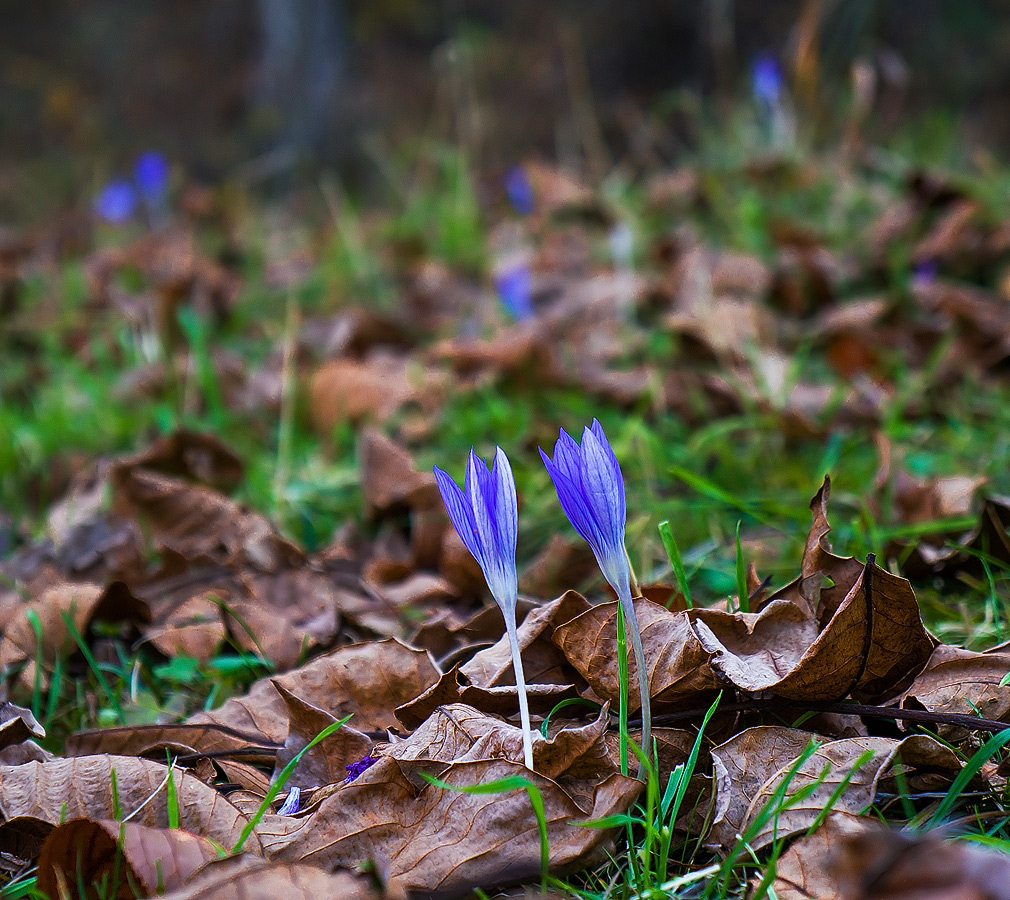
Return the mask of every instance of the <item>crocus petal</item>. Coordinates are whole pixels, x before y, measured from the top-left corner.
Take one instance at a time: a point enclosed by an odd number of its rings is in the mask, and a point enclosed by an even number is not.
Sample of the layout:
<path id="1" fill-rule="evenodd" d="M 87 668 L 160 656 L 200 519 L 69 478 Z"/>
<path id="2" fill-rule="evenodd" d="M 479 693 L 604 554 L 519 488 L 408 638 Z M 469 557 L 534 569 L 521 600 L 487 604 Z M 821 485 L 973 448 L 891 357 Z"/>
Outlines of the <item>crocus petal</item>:
<path id="1" fill-rule="evenodd" d="M 467 499 L 463 492 L 451 477 L 435 465 L 434 472 L 437 483 L 449 516 L 457 532 L 467 548 L 483 568 L 483 553 L 478 540 L 474 516 Z"/>
<path id="2" fill-rule="evenodd" d="M 518 522 L 517 495 L 514 477 L 508 458 L 501 448 L 497 447 L 491 475 L 496 484 L 496 510 L 495 521 L 498 527 L 498 541 L 500 550 L 503 555 L 508 554 L 514 559 L 517 544 Z"/>
<path id="3" fill-rule="evenodd" d="M 626 511 L 625 490 L 623 476 L 620 465 L 599 421 L 595 417 L 589 429 L 599 442 L 606 455 L 612 478 L 618 487 L 622 521 L 626 520 Z"/>
<path id="4" fill-rule="evenodd" d="M 497 549 L 494 520 L 495 514 L 494 482 L 484 461 L 471 448 L 467 465 L 467 482 L 469 507 L 472 511 L 477 538 L 483 557 L 490 560 L 496 555 Z"/>
<path id="5" fill-rule="evenodd" d="M 540 448 L 542 458 L 554 485 L 563 510 L 577 532 L 596 550 L 602 547 L 602 536 L 593 519 L 592 513 L 587 504 L 581 486 L 581 480 L 577 471 L 574 479 L 559 468 L 555 461 L 560 455 L 556 452 L 554 461 Z"/>
<path id="6" fill-rule="evenodd" d="M 626 514 L 619 467 L 615 478 L 612 462 L 616 462 L 608 444 L 606 450 L 593 431 L 586 429 L 583 437 L 582 448 L 585 465 L 584 472 L 584 486 L 587 499 L 604 539 L 608 551 L 617 546 L 623 546 Z"/>

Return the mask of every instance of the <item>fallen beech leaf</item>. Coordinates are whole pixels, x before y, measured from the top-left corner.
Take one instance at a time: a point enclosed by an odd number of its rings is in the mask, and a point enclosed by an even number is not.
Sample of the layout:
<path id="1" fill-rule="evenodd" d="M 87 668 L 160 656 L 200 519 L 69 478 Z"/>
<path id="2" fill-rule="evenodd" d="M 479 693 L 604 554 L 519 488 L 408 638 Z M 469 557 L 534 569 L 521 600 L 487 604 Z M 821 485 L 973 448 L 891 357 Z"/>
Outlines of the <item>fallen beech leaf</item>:
<path id="1" fill-rule="evenodd" d="M 536 820 L 525 789 L 495 794 L 470 794 L 425 784 L 418 775 L 432 763 L 406 763 L 386 757 L 324 801 L 311 817 L 296 822 L 297 830 L 270 836 L 263 827 L 258 831 L 272 858 L 303 861 L 329 868 L 354 865 L 366 857 L 380 860 L 390 888 L 440 898 L 462 897 L 478 886 L 502 886 L 535 878 L 540 872 L 540 843 Z M 584 865 L 596 857 L 610 834 L 604 830 L 580 827 L 577 822 L 625 811 L 641 789 L 641 782 L 615 773 L 585 791 L 586 805 L 581 807 L 560 785 L 508 760 L 482 760 L 450 764 L 438 777 L 453 788 L 464 788 L 518 775 L 532 782 L 542 794 L 547 822 L 551 871 L 562 872 Z"/>
<path id="2" fill-rule="evenodd" d="M 831 814 L 813 834 L 801 837 L 791 845 L 776 863 L 776 873 L 773 887 L 778 900 L 808 900 L 813 897 L 819 900 L 846 900 L 836 879 L 829 870 L 829 865 L 834 859 L 843 840 L 852 835 L 867 833 L 874 834 L 888 830 L 879 821 L 872 818 L 837 812 Z"/>
<path id="3" fill-rule="evenodd" d="M 826 740 L 812 733 L 780 726 L 759 726 L 747 729 L 711 751 L 717 792 L 715 817 L 708 840 L 711 846 L 728 849 L 738 841 L 738 837 L 760 814 L 811 741 L 817 741 L 820 745 L 797 769 L 785 792 L 787 796 L 814 782 L 828 766 L 827 775 L 808 797 L 768 818 L 751 837 L 748 845 L 756 850 L 774 841 L 806 829 L 813 823 L 843 779 L 849 779 L 846 787 L 832 808 L 840 812 L 859 813 L 873 800 L 880 779 L 899 753 L 904 765 L 914 767 L 920 760 L 931 768 L 944 767 L 953 776 L 961 767 L 956 754 L 928 737 L 914 736 L 900 740 L 877 737 L 864 737 Z M 868 761 L 855 769 L 857 759 L 868 750 L 871 755 Z"/>
<path id="4" fill-rule="evenodd" d="M 935 644 L 922 623 L 919 607 L 909 583 L 879 567 L 834 555 L 828 548 L 826 506 L 830 486 L 827 480 L 811 504 L 814 520 L 804 554 L 800 578 L 770 597 L 758 613 L 730 613 L 714 609 L 692 611 L 689 616 L 700 644 L 712 655 L 711 665 L 736 687 L 749 692 L 770 691 L 785 698 L 807 700 L 836 700 L 850 695 L 866 703 L 888 698 L 906 688 L 928 659 Z M 823 590 L 820 585 L 825 574 L 834 584 Z"/>
<path id="5" fill-rule="evenodd" d="M 962 840 L 949 842 L 934 834 L 915 836 L 896 831 L 875 829 L 842 836 L 828 861 L 828 872 L 836 879 L 843 900 L 1008 900 L 1010 896 L 1010 854 Z"/>
<path id="6" fill-rule="evenodd" d="M 381 751 L 382 756 L 403 760 L 435 760 L 447 763 L 504 758 L 520 764 L 523 759 L 522 730 L 465 704 L 456 703 L 441 707 L 405 740 L 389 745 Z M 598 780 L 606 775 L 619 770 L 619 766 L 610 766 L 604 737 L 607 727 L 609 710 L 605 707 L 593 722 L 586 725 L 560 728 L 549 740 L 536 731 L 533 736 L 534 769 L 539 774 L 556 780 L 564 776 Z"/>
<path id="7" fill-rule="evenodd" d="M 572 684 L 574 674 L 564 656 L 552 642 L 552 636 L 560 625 L 586 612 L 590 607 L 585 598 L 573 591 L 568 592 L 545 606 L 535 608 L 527 614 L 518 627 L 518 640 L 521 652 L 525 677 L 528 684 Z M 460 667 L 461 673 L 475 685 L 489 687 L 516 684 L 508 638 L 503 635 L 493 646 L 479 651 L 467 662 Z"/>
<path id="8" fill-rule="evenodd" d="M 708 694 L 719 687 L 719 682 L 709 666 L 709 655 L 692 629 L 686 612 L 671 612 L 660 605 L 639 597 L 635 602 L 645 656 L 649 667 L 650 694 L 654 705 L 681 703 L 697 705 Z M 616 647 L 616 622 L 617 602 L 595 606 L 555 629 L 553 639 L 568 661 L 584 678 L 597 696 L 616 703 L 619 696 L 619 686 Z M 634 683 L 636 672 L 634 660 L 629 658 L 629 679 Z M 638 701 L 631 695 L 629 701 L 631 710 L 638 709 Z"/>
<path id="9" fill-rule="evenodd" d="M 224 493 L 229 493 L 237 487 L 244 474 L 244 467 L 241 458 L 211 433 L 197 432 L 182 428 L 161 437 L 140 452 L 117 459 L 113 467 L 117 472 L 124 473 L 136 469 L 144 469 L 202 484 Z"/>
<path id="10" fill-rule="evenodd" d="M 19 681 L 30 690 L 34 683 L 37 664 L 43 663 L 39 678 L 42 684 L 47 684 L 52 667 L 58 657 L 65 658 L 79 649 L 64 617 L 68 616 L 79 634 L 86 639 L 92 623 L 99 621 L 128 623 L 132 626 L 150 620 L 150 612 L 146 603 L 134 596 L 123 582 L 114 582 L 105 588 L 91 584 L 57 584 L 45 590 L 34 600 L 19 607 L 9 621 L 0 644 L 0 668 L 28 662 L 19 674 Z M 35 616 L 40 627 L 38 635 L 30 619 Z"/>
<path id="11" fill-rule="evenodd" d="M 364 734 L 345 724 L 324 740 L 312 747 L 302 755 L 288 784 L 293 787 L 309 788 L 339 782 L 347 776 L 347 765 L 370 754 L 373 742 Z M 291 693 L 275 678 L 273 684 L 285 703 L 288 720 L 288 734 L 276 757 L 275 776 L 322 731 L 336 721 L 335 717 Z"/>
<path id="12" fill-rule="evenodd" d="M 173 550 L 188 560 L 210 560 L 223 565 L 243 564 L 263 572 L 273 572 L 285 566 L 296 566 L 303 561 L 303 554 L 292 544 L 279 536 L 266 518 L 258 514 L 245 511 L 237 504 L 218 492 L 175 478 L 141 468 L 128 469 L 113 474 L 114 507 L 124 514 L 133 514 L 151 527 L 159 547 Z"/>
<path id="13" fill-rule="evenodd" d="M 442 675 L 437 682 L 410 701 L 395 710 L 396 717 L 409 729 L 415 728 L 431 716 L 438 707 L 455 703 L 462 703 L 476 708 L 485 713 L 510 717 L 518 715 L 518 692 L 515 685 L 504 685 L 487 688 L 470 684 L 457 666 Z M 580 696 L 578 688 L 574 685 L 546 684 L 527 684 L 526 694 L 530 714 L 544 716 L 549 714 L 560 701 Z"/>
<path id="14" fill-rule="evenodd" d="M 137 758 L 100 755 L 0 767 L 0 817 L 7 821 L 19 816 L 29 816 L 55 824 L 70 818 L 112 819 L 115 815 L 111 772 L 115 770 L 120 810 L 135 822 L 157 828 L 169 827 L 167 782 L 168 768 L 163 764 Z M 245 818 L 220 794 L 191 775 L 176 768 L 174 775 L 180 828 L 211 839 L 227 847 L 234 845 L 246 823 Z"/>
<path id="15" fill-rule="evenodd" d="M 368 878 L 345 871 L 330 873 L 309 865 L 295 863 L 265 862 L 247 854 L 210 863 L 188 883 L 177 890 L 161 895 L 164 900 L 272 900 L 281 897 L 292 900 L 380 900 L 378 892 L 371 886 Z"/>
<path id="16" fill-rule="evenodd" d="M 37 858 L 44 842 L 54 827 L 51 823 L 45 822 L 33 817 L 17 817 L 0 823 L 0 846 L 12 862 L 16 861 L 26 866 L 32 864 Z"/>
<path id="17" fill-rule="evenodd" d="M 30 710 L 17 705 L 10 701 L 3 701 L 0 705 L 0 750 L 27 741 L 32 737 L 45 737 L 46 733 L 44 728 L 39 724 Z"/>
<path id="18" fill-rule="evenodd" d="M 157 760 L 164 760 L 166 749 L 187 753 L 224 754 L 235 751 L 242 751 L 244 760 L 263 763 L 272 762 L 278 746 L 262 746 L 267 742 L 261 734 L 248 734 L 226 726 L 212 723 L 182 724 L 123 726 L 78 731 L 67 738 L 65 753 L 68 757 L 96 755 L 102 753 L 124 756 L 144 756 Z M 256 747 L 263 747 L 263 756 L 247 755 L 247 751 Z"/>
<path id="19" fill-rule="evenodd" d="M 237 729 L 248 734 L 262 734 L 269 742 L 282 743 L 288 734 L 288 720 L 284 702 L 274 686 L 274 680 L 302 700 L 339 718 L 352 712 L 355 716 L 349 724 L 362 731 L 379 730 L 394 727 L 397 723 L 393 710 L 435 683 L 441 673 L 426 652 L 408 646 L 394 639 L 379 642 L 363 643 L 340 648 L 285 674 L 255 682 L 245 696 L 230 699 L 217 710 L 198 713 L 187 720 L 191 724 L 215 723 Z"/>
<path id="20" fill-rule="evenodd" d="M 82 884 L 89 888 L 95 885 L 106 885 L 100 894 L 95 890 L 94 897 L 130 900 L 180 888 L 199 867 L 218 857 L 216 846 L 209 840 L 179 829 L 152 828 L 135 823 L 81 818 L 70 820 L 56 826 L 46 839 L 41 849 L 38 865 L 38 886 L 49 897 L 59 897 L 61 883 L 69 885 Z"/>
<path id="21" fill-rule="evenodd" d="M 926 666 L 901 697 L 901 707 L 906 708 L 922 708 L 931 712 L 976 715 L 995 720 L 1006 720 L 1010 711 L 1010 686 L 1000 684 L 1010 671 L 1010 651 L 997 649 L 982 654 L 947 645 L 939 645 L 935 649 Z M 941 724 L 936 727 L 945 738 L 956 741 L 963 740 L 967 733 L 963 728 Z"/>
<path id="22" fill-rule="evenodd" d="M 374 428 L 365 428 L 359 438 L 358 454 L 361 460 L 361 485 L 369 512 L 372 516 L 386 513 L 398 505 L 407 508 L 435 506 L 439 499 L 434 476 L 431 472 L 418 472 L 409 453 L 403 448 Z"/>
<path id="23" fill-rule="evenodd" d="M 369 420 L 380 422 L 388 418 L 404 403 L 414 395 L 414 389 L 408 380 L 407 357 L 383 350 L 369 352 L 364 360 L 342 358 L 328 361 L 312 377 L 309 387 L 311 415 L 317 430 L 324 435 L 329 435 L 337 425 L 347 421 L 358 422 Z"/>

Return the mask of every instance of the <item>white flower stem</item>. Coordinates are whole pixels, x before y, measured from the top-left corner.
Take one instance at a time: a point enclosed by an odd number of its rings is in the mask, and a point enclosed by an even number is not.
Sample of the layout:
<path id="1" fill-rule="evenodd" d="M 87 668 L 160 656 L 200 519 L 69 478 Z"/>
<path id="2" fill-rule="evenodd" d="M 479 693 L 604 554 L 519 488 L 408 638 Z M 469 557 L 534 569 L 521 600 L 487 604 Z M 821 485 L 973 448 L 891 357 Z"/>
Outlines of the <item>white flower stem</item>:
<path id="1" fill-rule="evenodd" d="M 505 623 L 510 645 L 518 696 L 523 740 L 524 761 L 527 768 L 533 772 L 532 737 L 525 681 L 514 613 L 510 616 L 505 614 Z"/>
<path id="2" fill-rule="evenodd" d="M 619 599 L 624 612 L 627 625 L 626 631 L 631 640 L 636 664 L 639 684 L 642 722 L 642 748 L 647 757 L 651 759 L 652 751 L 651 722 L 651 709 L 649 679 L 637 617 L 632 599 L 629 592 L 629 596 Z M 644 772 L 644 766 L 639 769 L 640 777 Z"/>

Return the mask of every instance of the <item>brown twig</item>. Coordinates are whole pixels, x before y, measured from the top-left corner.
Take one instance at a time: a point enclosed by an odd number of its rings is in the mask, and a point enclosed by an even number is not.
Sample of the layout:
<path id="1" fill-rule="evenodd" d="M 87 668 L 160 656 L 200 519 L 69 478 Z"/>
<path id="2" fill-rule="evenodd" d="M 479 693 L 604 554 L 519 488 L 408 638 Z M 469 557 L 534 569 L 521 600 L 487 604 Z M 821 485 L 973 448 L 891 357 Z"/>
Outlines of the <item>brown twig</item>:
<path id="1" fill-rule="evenodd" d="M 755 699 L 720 705 L 719 712 L 762 712 L 795 711 L 863 716 L 870 718 L 908 721 L 934 725 L 950 725 L 978 731 L 1000 731 L 1010 726 L 1005 722 L 963 714 L 931 712 L 927 711 L 842 702 L 814 702 L 774 698 L 770 699 Z M 662 725 L 704 716 L 708 707 L 669 713 L 653 716 L 653 724 Z"/>

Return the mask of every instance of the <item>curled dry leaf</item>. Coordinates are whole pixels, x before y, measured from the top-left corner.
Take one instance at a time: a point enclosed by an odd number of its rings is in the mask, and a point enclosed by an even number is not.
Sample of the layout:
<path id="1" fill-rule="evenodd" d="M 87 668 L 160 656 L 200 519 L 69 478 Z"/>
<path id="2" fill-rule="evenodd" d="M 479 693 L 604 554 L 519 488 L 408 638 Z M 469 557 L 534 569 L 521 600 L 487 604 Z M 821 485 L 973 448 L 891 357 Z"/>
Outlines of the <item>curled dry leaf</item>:
<path id="1" fill-rule="evenodd" d="M 904 689 L 924 666 L 936 644 L 923 625 L 919 607 L 909 583 L 879 567 L 834 555 L 827 546 L 828 524 L 826 510 L 830 484 L 827 480 L 811 503 L 814 519 L 804 554 L 800 578 L 770 597 L 758 613 L 730 613 L 718 610 L 695 610 L 689 615 L 699 642 L 712 657 L 711 665 L 730 683 L 747 692 L 770 691 L 782 697 L 812 701 L 840 699 L 849 695 L 866 703 L 890 697 Z M 832 579 L 831 587 L 820 588 L 824 575 Z"/>
<path id="2" fill-rule="evenodd" d="M 8 701 L 3 701 L 0 705 L 0 751 L 12 745 L 20 744 L 34 737 L 45 737 L 46 733 L 44 727 L 40 725 L 30 710 Z"/>
<path id="3" fill-rule="evenodd" d="M 397 725 L 394 708 L 414 698 L 437 680 L 441 673 L 425 651 L 410 647 L 394 639 L 384 641 L 351 645 L 328 653 L 299 668 L 272 679 L 266 678 L 255 682 L 245 696 L 230 699 L 218 709 L 196 714 L 187 721 L 191 724 L 214 723 L 236 729 L 246 734 L 262 734 L 269 742 L 282 743 L 288 734 L 288 719 L 285 705 L 273 682 L 277 682 L 299 699 L 339 718 L 353 712 L 352 726 L 362 731 L 383 730 Z"/>
<path id="4" fill-rule="evenodd" d="M 671 611 L 660 605 L 639 597 L 635 603 L 649 674 L 650 692 L 654 706 L 678 703 L 695 705 L 720 685 L 709 665 L 710 655 L 692 629 L 687 613 Z M 595 606 L 555 629 L 553 639 L 567 660 L 587 682 L 597 697 L 616 702 L 619 696 L 618 666 L 616 652 L 616 617 L 618 604 L 614 602 Z M 629 679 L 636 679 L 634 659 L 629 659 Z M 637 708 L 637 698 L 630 696 L 631 709 Z"/>
<path id="5" fill-rule="evenodd" d="M 380 752 L 383 756 L 403 760 L 433 760 L 448 763 L 503 758 L 520 764 L 523 760 L 522 733 L 519 728 L 462 703 L 438 707 L 432 716 L 406 739 L 387 746 Z M 605 739 L 609 710 L 604 706 L 596 720 L 586 725 L 561 728 L 549 740 L 536 731 L 533 735 L 534 768 L 537 773 L 556 780 L 566 776 L 597 780 L 620 769 L 609 762 Z"/>
<path id="6" fill-rule="evenodd" d="M 227 565 L 239 565 L 263 572 L 273 572 L 283 567 L 300 565 L 304 557 L 300 550 L 279 535 L 265 517 L 245 510 L 221 493 L 183 480 L 141 468 L 128 468 L 113 475 L 113 500 L 115 508 L 124 515 L 134 515 L 151 529 L 159 549 L 170 549 L 189 561 L 206 561 Z"/>
<path id="7" fill-rule="evenodd" d="M 405 508 L 428 508 L 438 503 L 439 497 L 433 473 L 417 471 L 409 452 L 374 428 L 365 428 L 359 438 L 358 451 L 361 462 L 361 484 L 368 510 L 373 515 L 385 513 L 398 506 Z"/>
<path id="8" fill-rule="evenodd" d="M 493 645 L 477 651 L 467 662 L 445 673 L 425 691 L 396 710 L 396 715 L 408 728 L 414 728 L 430 716 L 438 706 L 458 702 L 468 704 L 489 713 L 513 715 L 519 710 L 511 655 L 500 611 L 495 608 L 481 613 L 470 633 L 489 633 L 498 638 Z M 562 699 L 574 696 L 584 687 L 577 671 L 550 640 L 558 625 L 587 610 L 590 604 L 575 591 L 568 591 L 561 597 L 542 607 L 534 607 L 518 625 L 518 637 L 527 686 L 527 699 L 533 713 L 546 714 Z"/>
<path id="9" fill-rule="evenodd" d="M 1010 854 L 966 841 L 946 842 L 938 835 L 928 833 L 919 837 L 892 830 L 874 829 L 841 836 L 828 860 L 828 871 L 838 885 L 838 895 L 846 900 L 984 900 L 1010 900 Z"/>
<path id="10" fill-rule="evenodd" d="M 497 794 L 467 794 L 459 790 L 517 776 L 530 780 L 541 793 L 544 802 L 552 871 L 562 872 L 591 862 L 610 835 L 607 831 L 579 826 L 577 822 L 625 811 L 641 788 L 639 781 L 615 773 L 588 787 L 580 804 L 556 782 L 533 773 L 513 761 L 484 759 L 451 764 L 435 770 L 451 789 L 424 783 L 419 772 L 430 771 L 431 762 L 402 762 L 387 757 L 322 802 L 312 817 L 293 821 L 295 830 L 270 836 L 263 827 L 259 832 L 272 858 L 307 862 L 330 869 L 373 858 L 384 872 L 390 888 L 434 898 L 463 897 L 479 886 L 501 886 L 535 878 L 541 869 L 538 826 L 526 791 L 520 788 Z"/>
<path id="11" fill-rule="evenodd" d="M 244 760 L 261 763 L 270 763 L 281 743 L 272 744 L 260 734 L 249 734 L 226 726 L 213 723 L 180 724 L 121 726 L 80 731 L 68 737 L 64 752 L 67 757 L 96 755 L 102 753 L 124 756 L 144 756 L 159 760 L 164 759 L 166 750 L 184 753 L 201 753 L 219 755 L 236 752 L 241 753 Z M 262 755 L 249 754 L 251 749 L 262 747 Z"/>
<path id="12" fill-rule="evenodd" d="M 927 665 L 901 697 L 901 705 L 905 708 L 922 708 L 931 712 L 976 715 L 995 720 L 1007 720 L 1010 709 L 1010 686 L 1000 684 L 1010 671 L 1010 650 L 997 648 L 983 654 L 947 645 L 936 647 Z M 962 740 L 967 734 L 963 728 L 940 724 L 939 730 L 947 739 Z"/>
<path id="13" fill-rule="evenodd" d="M 724 850 L 732 846 L 769 804 L 790 770 L 813 740 L 820 745 L 797 769 L 786 791 L 787 797 L 823 778 L 808 797 L 791 805 L 788 800 L 778 814 L 767 818 L 747 840 L 756 851 L 776 839 L 780 839 L 808 828 L 819 817 L 835 790 L 845 781 L 847 786 L 831 807 L 840 812 L 858 813 L 874 799 L 878 782 L 899 753 L 905 767 L 921 764 L 935 770 L 944 768 L 952 779 L 961 766 L 955 753 L 930 738 L 915 736 L 900 740 L 878 737 L 860 737 L 826 741 L 813 733 L 779 726 L 758 726 L 744 731 L 712 750 L 717 796 L 714 822 L 708 843 Z M 871 753 L 870 759 L 856 768 L 855 763 L 864 752 Z"/>
<path id="14" fill-rule="evenodd" d="M 211 433 L 196 432 L 186 429 L 178 429 L 170 434 L 158 438 L 146 448 L 134 454 L 119 458 L 114 465 L 115 472 L 123 474 L 136 469 L 145 469 L 199 483 L 228 494 L 237 487 L 244 474 L 244 466 L 240 457 Z"/>
<path id="15" fill-rule="evenodd" d="M 165 765 L 138 758 L 101 755 L 0 767 L 0 816 L 5 820 L 27 815 L 55 825 L 69 818 L 114 819 L 119 811 L 136 823 L 157 828 L 169 828 L 168 797 L 167 789 L 169 770 Z M 176 769 L 173 773 L 181 828 L 229 847 L 235 844 L 247 820 L 219 793 L 193 776 Z M 120 810 L 115 809 L 112 785 L 114 772 Z M 249 850 L 255 849 L 256 841 L 252 840 L 246 845 Z"/>
<path id="16" fill-rule="evenodd" d="M 829 865 L 834 861 L 841 843 L 850 836 L 864 833 L 877 834 L 888 830 L 879 821 L 868 817 L 837 812 L 831 814 L 813 834 L 804 836 L 795 841 L 777 861 L 773 887 L 778 900 L 846 900 L 836 878 L 830 873 Z"/>
<path id="17" fill-rule="evenodd" d="M 302 755 L 289 783 L 293 787 L 313 787 L 342 781 L 346 776 L 347 765 L 368 755 L 372 747 L 372 740 L 346 723 L 327 738 L 310 749 Z M 283 746 L 276 754 L 275 776 L 321 732 L 336 720 L 334 716 L 294 695 L 275 679 L 273 685 L 285 703 L 288 721 L 288 733 Z"/>
<path id="18" fill-rule="evenodd" d="M 295 863 L 265 862 L 247 854 L 210 863 L 185 886 L 162 895 L 163 900 L 274 900 L 280 897 L 290 900 L 327 900 L 332 897 L 341 900 L 380 900 L 379 893 L 372 887 L 367 878 L 344 871 L 330 873 L 309 865 Z"/>
<path id="19" fill-rule="evenodd" d="M 49 897 L 60 897 L 61 885 L 106 885 L 100 897 L 133 900 L 180 888 L 199 867 L 218 858 L 217 848 L 211 841 L 180 829 L 154 828 L 131 822 L 79 818 L 57 825 L 45 840 L 38 860 L 38 886 Z"/>
<path id="20" fill-rule="evenodd" d="M 133 626 L 150 620 L 150 612 L 146 603 L 134 596 L 123 582 L 114 582 L 105 588 L 94 584 L 59 583 L 45 590 L 34 600 L 17 608 L 9 620 L 0 643 L 0 669 L 25 663 L 18 680 L 30 691 L 35 681 L 37 665 L 42 664 L 39 676 L 42 684 L 48 684 L 49 673 L 57 657 L 65 658 L 78 649 L 76 640 L 67 624 L 68 618 L 80 635 L 86 638 L 93 622 L 98 621 L 125 623 Z M 33 620 L 39 625 L 37 632 Z"/>

